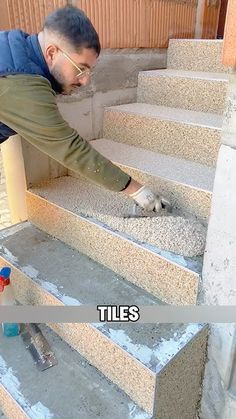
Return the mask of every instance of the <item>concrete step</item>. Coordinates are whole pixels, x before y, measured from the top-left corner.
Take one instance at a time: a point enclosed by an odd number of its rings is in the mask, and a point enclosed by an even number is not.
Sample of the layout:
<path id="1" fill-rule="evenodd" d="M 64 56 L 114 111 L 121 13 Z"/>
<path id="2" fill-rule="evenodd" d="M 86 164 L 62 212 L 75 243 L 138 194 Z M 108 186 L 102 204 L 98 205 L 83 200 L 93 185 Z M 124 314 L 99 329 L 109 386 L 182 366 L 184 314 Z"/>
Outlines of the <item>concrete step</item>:
<path id="1" fill-rule="evenodd" d="M 168 69 L 166 70 L 159 70 L 140 72 L 139 74 L 137 98 L 137 102 L 146 103 L 177 108 L 181 108 L 196 111 L 223 114 L 225 107 L 225 103 L 227 91 L 229 76 L 222 73 L 216 73 L 198 72 Z"/>
<path id="2" fill-rule="evenodd" d="M 0 231 L 0 266 L 11 265 L 12 271 L 12 283 L 17 300 L 22 304 L 28 304 L 39 305 L 48 303 L 57 305 L 106 304 L 110 305 L 127 304 L 151 305 L 164 303 L 145 291 L 126 281 L 111 270 L 91 259 L 87 256 L 73 249 L 61 241 L 56 239 L 37 228 L 29 222 L 24 222 Z"/>
<path id="3" fill-rule="evenodd" d="M 153 105 L 142 103 L 133 103 L 131 104 L 110 107 L 105 110 L 104 117 L 103 136 L 115 141 L 144 148 L 152 151 L 182 158 L 198 162 L 210 166 L 215 166 L 220 143 L 221 130 L 224 118 L 220 115 L 175 108 Z"/>
<path id="4" fill-rule="evenodd" d="M 147 184 L 155 191 L 162 194 L 168 198 L 174 207 L 178 208 L 182 214 L 187 216 L 190 212 L 202 220 L 207 220 L 210 212 L 211 198 L 215 173 L 215 169 L 193 162 L 162 154 L 158 154 L 155 152 L 105 139 L 92 141 L 92 146 L 107 157 L 142 184 Z"/>
<path id="5" fill-rule="evenodd" d="M 223 44 L 223 40 L 213 40 L 191 39 L 171 39 L 169 43 L 167 59 L 167 67 L 170 69 L 195 71 L 212 72 L 218 73 L 223 72 L 227 72 L 227 68 L 223 66 L 221 59 Z"/>
<path id="6" fill-rule="evenodd" d="M 140 408 L 122 391 L 115 385 L 108 380 L 95 368 L 88 363 L 84 358 L 74 351 L 53 332 L 49 329 L 42 325 L 42 330 L 55 352 L 58 361 L 57 365 L 43 372 L 37 370 L 30 354 L 26 349 L 20 336 L 12 338 L 5 338 L 0 334 L 0 405 L 7 418 L 12 419 L 40 418 L 45 419 L 53 418 L 58 419 L 93 419 L 99 417 L 106 419 L 117 418 L 142 418 L 147 419 L 151 417 Z"/>
<path id="7" fill-rule="evenodd" d="M 107 323 L 85 324 L 80 323 L 66 324 L 50 323 L 49 325 L 56 333 L 123 390 L 141 407 L 151 414 L 156 409 L 160 409 L 157 418 L 170 417 L 174 405 L 176 410 L 176 418 L 191 418 L 197 402 L 204 359 L 207 330 L 204 325 L 194 324 L 185 325 L 181 324 L 111 324 Z M 160 304 L 157 300 L 139 289 L 126 283 L 107 269 L 100 267 L 88 258 L 76 252 L 58 240 L 54 239 L 28 223 L 24 223 L 1 232 L 1 266 L 6 264 L 12 268 L 12 283 L 17 300 L 22 304 L 47 305 L 69 305 L 126 304 L 147 305 Z M 187 399 L 183 396 L 190 385 L 191 389 Z M 25 243 L 24 248 L 18 244 Z M 177 386 L 178 381 L 184 385 Z"/>
<path id="8" fill-rule="evenodd" d="M 128 199 L 121 195 L 106 190 L 90 183 L 83 178 L 77 179 L 68 176 L 50 181 L 36 187 L 27 192 L 27 200 L 29 220 L 41 229 L 54 236 L 119 274 L 127 280 L 147 291 L 163 301 L 175 304 L 195 304 L 197 300 L 202 262 L 201 257 L 195 258 L 184 257 L 161 249 L 137 239 L 133 236 L 110 226 L 111 219 L 117 222 L 123 219 L 124 204 Z M 130 199 L 126 207 L 131 210 L 133 204 Z M 90 202 L 96 200 L 96 207 Z M 112 215 L 120 213 L 119 217 Z"/>

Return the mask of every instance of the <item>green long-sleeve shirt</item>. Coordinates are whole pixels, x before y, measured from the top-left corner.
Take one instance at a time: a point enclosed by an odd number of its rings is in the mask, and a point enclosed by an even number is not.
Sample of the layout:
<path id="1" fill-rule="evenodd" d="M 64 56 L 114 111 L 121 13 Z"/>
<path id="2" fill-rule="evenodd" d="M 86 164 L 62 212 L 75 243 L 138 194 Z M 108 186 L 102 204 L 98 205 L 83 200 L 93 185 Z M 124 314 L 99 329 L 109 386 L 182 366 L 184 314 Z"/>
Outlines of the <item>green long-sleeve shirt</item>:
<path id="1" fill-rule="evenodd" d="M 6 77 L 0 77 L 0 121 L 15 131 L 33 145 L 66 167 L 81 174 L 92 181 L 103 186 L 108 189 L 118 192 L 124 189 L 130 180 L 130 176 L 124 172 L 94 149 L 87 141 L 80 137 L 77 131 L 71 128 L 68 124 L 62 117 L 57 106 L 55 93 L 47 79 L 41 76 L 33 75 L 11 75 Z"/>

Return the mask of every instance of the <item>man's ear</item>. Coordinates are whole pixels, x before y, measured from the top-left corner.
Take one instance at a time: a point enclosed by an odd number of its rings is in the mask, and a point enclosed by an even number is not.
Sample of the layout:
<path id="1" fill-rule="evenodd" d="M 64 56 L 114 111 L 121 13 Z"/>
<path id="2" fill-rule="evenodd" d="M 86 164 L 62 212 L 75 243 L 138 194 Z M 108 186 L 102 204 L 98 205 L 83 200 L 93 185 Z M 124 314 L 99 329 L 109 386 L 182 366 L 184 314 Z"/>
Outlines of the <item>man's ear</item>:
<path id="1" fill-rule="evenodd" d="M 45 56 L 47 63 L 47 64 L 52 65 L 54 62 L 55 58 L 57 55 L 59 51 L 58 47 L 57 46 L 53 44 L 48 44 L 45 51 Z"/>

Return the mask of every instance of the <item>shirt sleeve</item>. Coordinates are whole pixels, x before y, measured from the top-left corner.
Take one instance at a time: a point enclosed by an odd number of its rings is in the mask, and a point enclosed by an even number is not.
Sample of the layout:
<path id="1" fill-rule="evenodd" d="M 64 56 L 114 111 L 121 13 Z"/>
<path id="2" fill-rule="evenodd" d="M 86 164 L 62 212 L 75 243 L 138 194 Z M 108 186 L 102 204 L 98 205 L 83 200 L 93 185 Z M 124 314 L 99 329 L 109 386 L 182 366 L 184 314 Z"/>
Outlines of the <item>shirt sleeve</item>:
<path id="1" fill-rule="evenodd" d="M 94 182 L 110 190 L 118 192 L 124 189 L 130 181 L 130 176 L 124 172 L 94 149 L 87 141 L 80 137 L 77 131 L 70 127 L 60 114 L 56 101 L 56 97 L 48 80 L 41 76 L 17 75 L 12 76 L 0 77 L 0 121 L 8 126 L 37 148 L 69 169 L 79 173 Z"/>

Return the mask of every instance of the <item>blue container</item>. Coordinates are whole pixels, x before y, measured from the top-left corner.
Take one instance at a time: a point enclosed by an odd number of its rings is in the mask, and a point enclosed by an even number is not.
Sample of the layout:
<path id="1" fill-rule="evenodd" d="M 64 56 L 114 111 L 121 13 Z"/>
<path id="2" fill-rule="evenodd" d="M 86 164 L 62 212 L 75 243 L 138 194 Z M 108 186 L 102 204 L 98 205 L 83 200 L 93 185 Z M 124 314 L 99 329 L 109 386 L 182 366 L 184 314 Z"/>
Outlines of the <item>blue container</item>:
<path id="1" fill-rule="evenodd" d="M 4 336 L 9 337 L 17 336 L 20 332 L 20 328 L 18 324 L 16 323 L 2 323 L 2 327 Z M 5 288 L 5 290 L 6 296 L 4 295 L 7 302 L 7 305 L 15 302 L 14 298 L 12 293 L 11 286 L 10 284 L 6 286 L 10 288 Z M 9 267 L 5 267 L 1 269 L 0 273 L 0 277 L 1 277 L 5 280 L 9 280 L 10 276 L 11 270 Z"/>
<path id="2" fill-rule="evenodd" d="M 4 323 L 2 324 L 3 332 L 4 336 L 8 337 L 12 337 L 16 336 L 20 334 L 20 328 L 18 324 L 14 323 Z"/>

